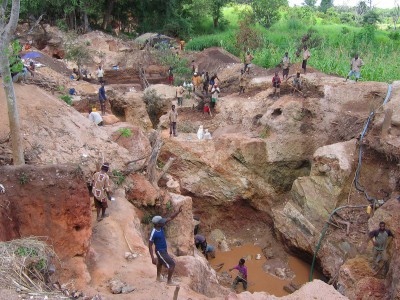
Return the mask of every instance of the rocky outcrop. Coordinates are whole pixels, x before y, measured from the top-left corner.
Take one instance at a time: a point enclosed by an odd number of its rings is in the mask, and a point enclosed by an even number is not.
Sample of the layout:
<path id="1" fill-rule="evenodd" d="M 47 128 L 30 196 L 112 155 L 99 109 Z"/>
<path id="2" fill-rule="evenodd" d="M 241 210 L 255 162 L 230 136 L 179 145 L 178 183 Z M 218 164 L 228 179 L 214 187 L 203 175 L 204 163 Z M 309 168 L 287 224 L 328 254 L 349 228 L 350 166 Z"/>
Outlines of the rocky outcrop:
<path id="1" fill-rule="evenodd" d="M 18 167 L 0 167 L 0 181 L 6 189 L 6 194 L 0 194 L 0 221 L 2 225 L 0 229 L 0 240 L 7 241 L 16 238 L 32 236 L 42 236 L 48 238 L 48 243 L 53 246 L 59 258 L 63 261 L 76 257 L 85 257 L 89 249 L 91 234 L 91 212 L 89 194 L 85 183 L 82 179 L 82 173 L 76 166 L 68 165 L 46 166 L 27 166 Z"/>
<path id="2" fill-rule="evenodd" d="M 219 285 L 216 273 L 211 267 L 203 256 L 195 253 L 195 256 L 185 256 L 177 258 L 177 271 L 181 276 L 190 277 L 190 282 L 189 284 L 190 288 L 199 293 L 205 295 L 209 297 L 217 297 L 227 292 L 226 289 Z"/>
<path id="3" fill-rule="evenodd" d="M 143 129 L 148 130 L 152 128 L 152 124 L 147 113 L 146 106 L 143 100 L 143 93 L 132 91 L 133 92 L 128 92 L 121 95 L 118 95 L 112 99 L 110 101 L 112 111 L 118 116 L 122 118 L 126 122 Z"/>
<path id="4" fill-rule="evenodd" d="M 169 206 L 171 211 L 175 211 L 182 207 L 182 212 L 168 225 L 166 229 L 166 233 L 169 239 L 169 246 L 174 254 L 178 256 L 182 256 L 193 255 L 194 247 L 194 232 L 192 208 L 192 198 L 173 193 L 169 193 L 170 199 L 170 204 L 167 204 L 167 210 Z"/>
<path id="5" fill-rule="evenodd" d="M 281 239 L 290 247 L 308 253 L 313 253 L 318 238 L 322 229 L 330 214 L 341 199 L 342 194 L 354 166 L 356 143 L 354 139 L 350 141 L 331 145 L 320 148 L 315 152 L 310 176 L 298 178 L 293 184 L 291 193 L 293 197 L 280 207 L 273 209 L 274 221 L 274 225 Z M 339 245 L 328 242 L 325 242 L 319 254 L 324 271 L 333 275 L 344 261 L 345 254 Z"/>

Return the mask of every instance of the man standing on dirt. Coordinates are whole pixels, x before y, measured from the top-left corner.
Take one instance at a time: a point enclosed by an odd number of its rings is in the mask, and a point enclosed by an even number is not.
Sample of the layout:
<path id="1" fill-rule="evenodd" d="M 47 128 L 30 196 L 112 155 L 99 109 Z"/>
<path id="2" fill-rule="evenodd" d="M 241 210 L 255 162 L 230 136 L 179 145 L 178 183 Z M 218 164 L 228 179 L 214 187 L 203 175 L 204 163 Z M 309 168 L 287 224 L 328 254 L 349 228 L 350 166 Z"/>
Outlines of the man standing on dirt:
<path id="1" fill-rule="evenodd" d="M 311 57 L 311 55 L 310 51 L 309 51 L 307 46 L 304 46 L 303 51 L 304 49 L 303 53 L 303 57 L 302 68 L 304 70 L 304 74 L 306 74 L 307 63 L 309 58 Z"/>
<path id="2" fill-rule="evenodd" d="M 171 67 L 169 67 L 168 72 L 168 79 L 169 85 L 171 85 L 172 86 L 174 81 L 173 68 Z"/>
<path id="3" fill-rule="evenodd" d="M 173 133 L 174 138 L 175 137 L 177 136 L 176 131 L 176 126 L 178 114 L 175 108 L 175 105 L 172 105 L 171 110 L 169 113 L 170 129 L 170 137 L 171 137 Z"/>
<path id="4" fill-rule="evenodd" d="M 281 62 L 283 71 L 283 80 L 285 80 L 285 77 L 288 78 L 290 65 L 290 57 L 288 56 L 288 52 L 286 52 L 284 57 L 283 57 Z"/>
<path id="5" fill-rule="evenodd" d="M 272 79 L 272 83 L 274 91 L 274 97 L 280 97 L 280 90 L 281 80 L 278 74 L 278 72 L 275 72 L 275 76 Z"/>
<path id="6" fill-rule="evenodd" d="M 250 69 L 252 62 L 252 60 L 255 58 L 250 54 L 250 50 L 249 52 L 248 50 L 245 56 L 244 72 L 246 72 L 246 70 L 248 74 L 250 73 Z"/>
<path id="7" fill-rule="evenodd" d="M 104 81 L 104 68 L 103 70 L 100 64 L 97 71 L 97 76 L 100 83 L 103 83 Z"/>
<path id="8" fill-rule="evenodd" d="M 243 264 L 245 264 L 245 260 L 242 258 L 241 258 L 238 265 L 228 270 L 230 272 L 234 269 L 238 270 L 239 272 L 232 285 L 232 289 L 235 290 L 238 283 L 241 282 L 242 282 L 244 291 L 245 290 L 247 290 L 247 284 L 248 286 L 247 277 L 247 267 Z"/>
<path id="9" fill-rule="evenodd" d="M 183 99 L 185 90 L 183 86 L 181 85 L 183 84 L 179 84 L 179 85 L 176 90 L 177 103 L 178 107 L 181 106 L 182 108 L 183 103 Z"/>
<path id="10" fill-rule="evenodd" d="M 101 84 L 101 87 L 99 89 L 99 99 L 101 108 L 101 112 L 103 116 L 105 115 L 106 111 L 106 107 L 105 102 L 107 99 L 105 92 L 104 83 L 103 81 Z"/>
<path id="11" fill-rule="evenodd" d="M 173 220 L 182 210 L 182 205 L 178 211 L 174 213 L 171 217 L 166 219 L 159 216 L 153 217 L 152 222 L 154 224 L 154 228 L 151 232 L 148 245 L 151 258 L 153 264 L 157 266 L 157 275 L 156 280 L 160 282 L 162 281 L 161 274 L 163 264 L 168 270 L 168 276 L 167 283 L 168 285 L 177 286 L 178 284 L 172 281 L 172 277 L 174 270 L 175 266 L 175 262 L 169 255 L 167 251 L 167 245 L 163 227 Z M 156 257 L 154 256 L 153 251 L 153 243 L 155 246 Z"/>
<path id="12" fill-rule="evenodd" d="M 378 266 L 380 261 L 384 261 L 383 262 L 387 269 L 389 267 L 386 265 L 388 260 L 386 250 L 387 250 L 388 242 L 389 237 L 395 238 L 392 232 L 385 227 L 385 222 L 381 221 L 379 224 L 379 229 L 374 230 L 369 233 L 369 238 L 373 243 L 373 267 L 375 270 Z M 389 269 L 385 270 L 386 271 Z"/>
<path id="13" fill-rule="evenodd" d="M 211 90 L 212 97 L 211 100 L 211 108 L 214 109 L 215 109 L 216 103 L 218 101 L 218 97 L 219 97 L 220 90 L 217 83 L 215 83 Z"/>
<path id="14" fill-rule="evenodd" d="M 92 192 L 94 196 L 94 203 L 96 208 L 97 216 L 97 221 L 99 222 L 109 215 L 105 213 L 108 206 L 107 203 L 107 199 L 111 199 L 110 194 L 110 181 L 109 177 L 107 173 L 109 169 L 109 163 L 103 163 L 100 172 L 96 172 L 93 176 L 92 183 Z M 99 215 L 101 210 L 101 216 Z"/>
<path id="15" fill-rule="evenodd" d="M 359 58 L 358 54 L 355 54 L 354 58 L 351 61 L 350 71 L 347 76 L 345 80 L 346 82 L 351 76 L 355 75 L 355 79 L 356 83 L 359 79 L 360 77 L 360 71 L 362 66 L 364 66 L 363 60 Z"/>

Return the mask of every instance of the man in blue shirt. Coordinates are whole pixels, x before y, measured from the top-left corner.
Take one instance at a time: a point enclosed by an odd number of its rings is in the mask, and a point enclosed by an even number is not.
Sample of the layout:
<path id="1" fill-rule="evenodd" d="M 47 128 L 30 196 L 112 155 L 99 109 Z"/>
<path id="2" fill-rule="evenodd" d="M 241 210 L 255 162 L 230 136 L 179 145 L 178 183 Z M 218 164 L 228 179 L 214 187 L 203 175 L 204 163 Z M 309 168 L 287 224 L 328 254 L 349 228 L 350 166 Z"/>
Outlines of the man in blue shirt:
<path id="1" fill-rule="evenodd" d="M 172 281 L 172 277 L 174 270 L 175 266 L 175 262 L 169 255 L 167 251 L 167 245 L 166 241 L 163 227 L 175 218 L 182 210 L 182 205 L 178 211 L 174 213 L 171 217 L 167 218 L 162 218 L 161 216 L 157 216 L 153 217 L 152 222 L 154 224 L 154 228 L 151 232 L 149 240 L 149 250 L 152 261 L 153 264 L 157 266 L 157 281 L 161 281 L 161 270 L 163 264 L 168 270 L 168 274 L 167 285 L 179 285 Z M 153 244 L 155 245 L 155 249 L 157 260 L 153 253 Z"/>
<path id="2" fill-rule="evenodd" d="M 101 108 L 101 112 L 104 117 L 106 110 L 105 102 L 107 99 L 105 92 L 104 83 L 103 81 L 101 84 L 101 87 L 99 89 L 99 99 Z"/>

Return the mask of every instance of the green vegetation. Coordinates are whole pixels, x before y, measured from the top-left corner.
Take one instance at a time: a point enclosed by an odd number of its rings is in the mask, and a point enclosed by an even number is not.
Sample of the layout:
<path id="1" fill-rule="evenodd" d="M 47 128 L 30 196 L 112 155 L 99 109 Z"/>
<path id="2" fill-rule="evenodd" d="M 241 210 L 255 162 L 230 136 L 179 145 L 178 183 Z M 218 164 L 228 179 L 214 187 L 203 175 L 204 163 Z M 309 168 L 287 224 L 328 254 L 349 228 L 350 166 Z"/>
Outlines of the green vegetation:
<path id="1" fill-rule="evenodd" d="M 125 138 L 132 136 L 132 130 L 129 128 L 122 128 L 118 129 L 118 131 L 120 134 L 118 138 L 117 137 L 116 142 L 119 138 L 123 137 L 127 137 Z"/>
<path id="2" fill-rule="evenodd" d="M 118 170 L 113 170 L 112 173 L 113 177 L 113 181 L 118 185 L 122 185 L 126 178 L 122 172 Z"/>
<path id="3" fill-rule="evenodd" d="M 287 0 L 254 0 L 250 1 L 236 0 L 137 0 L 112 1 L 102 0 L 94 2 L 90 0 L 73 1 L 59 0 L 56 5 L 51 0 L 21 0 L 21 18 L 26 19 L 37 18 L 43 15 L 43 21 L 67 30 L 73 30 L 78 33 L 85 32 L 89 29 L 101 29 L 112 33 L 114 28 L 118 28 L 125 37 L 132 37 L 145 32 L 157 32 L 166 34 L 189 41 L 186 50 L 201 50 L 208 47 L 219 46 L 242 58 L 245 48 L 250 49 L 255 57 L 254 63 L 267 68 L 275 67 L 280 61 L 285 52 L 289 52 L 293 62 L 297 63 L 301 61 L 298 50 L 304 45 L 309 46 L 312 56 L 308 64 L 326 73 L 336 74 L 343 76 L 348 73 L 350 59 L 357 51 L 366 64 L 361 73 L 364 80 L 392 81 L 399 78 L 400 72 L 397 50 L 400 45 L 400 34 L 397 24 L 400 17 L 400 6 L 390 9 L 370 8 L 369 1 L 360 1 L 356 7 L 334 6 L 333 0 L 322 0 L 317 7 L 317 0 L 305 0 L 303 6 L 289 7 Z M 65 45 L 67 58 L 77 63 L 78 67 L 90 59 L 86 43 L 77 44 L 76 39 L 72 39 Z M 161 59 L 165 65 L 173 66 L 177 84 L 188 75 L 187 61 L 176 58 L 166 50 Z"/>
<path id="4" fill-rule="evenodd" d="M 146 212 L 143 216 L 141 222 L 143 224 L 147 225 L 151 223 L 153 217 L 150 213 Z"/>
<path id="5" fill-rule="evenodd" d="M 59 97 L 59 98 L 69 105 L 72 105 L 72 97 L 69 95 L 62 95 L 60 96 Z"/>
<path id="6" fill-rule="evenodd" d="M 384 31 L 380 23 L 376 26 L 376 20 L 389 22 L 384 13 L 390 10 L 378 10 L 368 13 L 368 9 L 357 16 L 350 8 L 330 8 L 324 13 L 308 6 L 291 8 L 285 7 L 279 9 L 282 18 L 267 29 L 259 24 L 253 24 L 253 29 L 260 31 L 262 38 L 262 46 L 258 48 L 253 46 L 248 47 L 255 57 L 254 63 L 267 68 L 274 68 L 279 64 L 285 52 L 289 52 L 292 62 L 296 63 L 296 68 L 300 68 L 301 56 L 296 56 L 296 52 L 304 45 L 308 46 L 312 54 L 308 65 L 326 73 L 346 76 L 350 67 L 350 60 L 357 52 L 365 63 L 361 73 L 363 80 L 368 80 L 390 82 L 400 77 L 400 60 L 396 59 L 400 43 L 400 32 L 389 29 L 387 25 Z M 186 49 L 200 51 L 211 46 L 220 46 L 235 55 L 243 57 L 243 50 L 235 38 L 241 31 L 235 23 L 224 31 L 206 35 L 199 35 L 193 38 L 187 45 Z M 231 6 L 223 9 L 223 13 L 228 19 L 234 9 L 242 11 L 250 9 L 247 5 L 240 5 L 241 9 L 235 9 Z M 242 21 L 244 17 L 242 13 L 240 18 Z"/>
<path id="7" fill-rule="evenodd" d="M 19 174 L 19 183 L 22 185 L 26 184 L 29 180 L 29 176 L 24 172 L 23 172 Z"/>

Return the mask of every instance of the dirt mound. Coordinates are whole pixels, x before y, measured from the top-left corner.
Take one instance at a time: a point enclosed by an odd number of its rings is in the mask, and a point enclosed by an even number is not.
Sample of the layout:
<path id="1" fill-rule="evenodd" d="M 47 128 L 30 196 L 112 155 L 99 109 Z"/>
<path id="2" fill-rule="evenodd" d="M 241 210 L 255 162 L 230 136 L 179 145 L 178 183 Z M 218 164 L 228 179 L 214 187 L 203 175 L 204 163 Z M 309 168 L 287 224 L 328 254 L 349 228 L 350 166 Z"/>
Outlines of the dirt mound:
<path id="1" fill-rule="evenodd" d="M 234 56 L 225 50 L 217 47 L 212 47 L 214 48 L 209 48 L 204 50 L 197 55 L 195 62 L 199 67 L 199 71 L 207 71 L 211 74 L 222 68 L 226 67 L 233 64 L 241 63 L 240 59 Z"/>
<path id="2" fill-rule="evenodd" d="M 58 99 L 35 86 L 15 84 L 15 88 L 22 127 L 25 155 L 31 163 L 42 164 L 80 163 L 82 168 L 89 173 L 95 169 L 97 161 L 103 154 L 106 159 L 113 159 L 113 168 L 124 168 L 126 162 L 134 159 L 135 153 L 130 153 L 116 144 L 109 142 L 108 134 L 103 129 L 96 126 L 80 113 L 65 104 L 62 100 Z M 9 135 L 7 107 L 3 89 L 0 89 L 0 139 Z M 10 146 L 9 142 L 2 144 L 8 154 Z"/>

